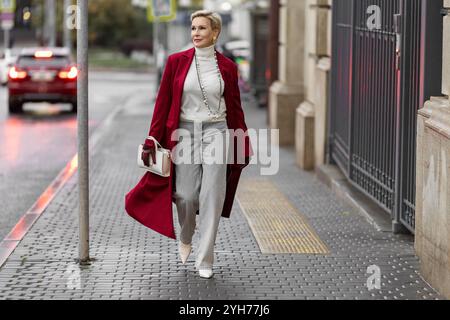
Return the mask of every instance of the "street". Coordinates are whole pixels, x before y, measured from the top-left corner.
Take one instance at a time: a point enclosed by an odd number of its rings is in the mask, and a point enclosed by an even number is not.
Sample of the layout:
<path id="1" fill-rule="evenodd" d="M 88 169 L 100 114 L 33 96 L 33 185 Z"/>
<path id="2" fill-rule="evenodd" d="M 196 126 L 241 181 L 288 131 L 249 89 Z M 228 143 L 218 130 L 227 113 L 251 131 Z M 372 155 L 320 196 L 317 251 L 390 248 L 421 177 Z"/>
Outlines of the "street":
<path id="1" fill-rule="evenodd" d="M 7 87 L 0 87 L 0 201 L 2 205 L 0 212 L 0 239 L 4 238 L 11 230 L 25 212 L 29 209 L 66 164 L 77 153 L 77 128 L 76 115 L 69 112 L 70 104 L 29 103 L 24 105 L 25 114 L 10 116 L 7 109 Z M 110 72 L 92 72 L 90 76 L 89 117 L 90 136 L 99 127 L 104 119 L 113 111 L 139 92 L 148 91 L 148 102 L 150 107 L 154 75 Z"/>

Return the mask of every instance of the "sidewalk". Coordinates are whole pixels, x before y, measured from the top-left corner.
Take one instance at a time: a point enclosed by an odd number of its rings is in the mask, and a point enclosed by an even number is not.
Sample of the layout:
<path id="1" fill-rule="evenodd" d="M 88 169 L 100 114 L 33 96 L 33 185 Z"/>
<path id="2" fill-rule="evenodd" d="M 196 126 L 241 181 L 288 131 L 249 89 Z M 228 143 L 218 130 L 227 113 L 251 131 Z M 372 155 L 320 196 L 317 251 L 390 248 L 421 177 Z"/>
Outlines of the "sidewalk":
<path id="1" fill-rule="evenodd" d="M 277 176 L 259 176 L 258 166 L 249 166 L 243 173 L 231 219 L 222 219 L 216 244 L 215 277 L 209 280 L 200 279 L 194 269 L 194 254 L 184 266 L 179 262 L 176 242 L 147 229 L 129 217 L 124 210 L 124 196 L 137 182 L 142 174 L 135 164 L 136 147 L 147 132 L 150 121 L 148 94 L 142 94 L 134 103 L 116 114 L 107 133 L 98 141 L 96 150 L 91 155 L 91 185 L 90 254 L 95 260 L 91 266 L 79 267 L 74 261 L 78 256 L 77 174 L 68 181 L 25 237 L 0 270 L 0 299 L 253 299 L 442 299 L 418 274 L 418 260 L 414 254 L 413 237 L 376 231 L 365 219 L 340 202 L 313 174 L 302 171 L 294 165 L 294 149 L 285 148 L 280 150 L 280 170 Z M 252 102 L 243 102 L 249 128 L 265 128 L 265 110 L 258 109 Z M 313 252 L 320 244 L 324 250 L 320 254 L 302 253 L 262 253 L 270 243 L 263 243 L 267 239 L 299 249 Z M 366 269 L 372 265 L 379 266 L 381 273 L 381 289 L 368 290 L 366 283 L 369 276 Z M 262 203 L 253 203 L 251 197 L 261 195 L 257 186 L 267 186 L 266 192 L 276 193 L 283 206 L 266 198 Z M 285 230 L 286 221 L 282 215 L 286 210 L 291 217 L 300 219 L 299 230 Z M 275 238 L 272 233 L 289 235 L 297 231 L 306 232 L 304 238 Z M 79 286 L 74 276 L 78 269 L 81 279 Z M 309 246 L 302 249 L 300 242 L 307 239 Z M 254 236 L 250 226 L 261 231 Z M 270 215 L 277 211 L 277 220 Z M 194 250 L 198 239 L 194 237 Z"/>

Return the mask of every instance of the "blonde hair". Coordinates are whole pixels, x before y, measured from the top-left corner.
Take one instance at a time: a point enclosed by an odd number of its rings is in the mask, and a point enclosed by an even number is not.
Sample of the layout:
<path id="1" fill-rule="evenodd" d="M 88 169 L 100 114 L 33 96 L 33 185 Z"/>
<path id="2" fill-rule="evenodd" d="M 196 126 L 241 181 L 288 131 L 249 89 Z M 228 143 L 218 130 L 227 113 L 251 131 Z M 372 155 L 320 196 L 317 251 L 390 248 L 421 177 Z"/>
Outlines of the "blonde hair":
<path id="1" fill-rule="evenodd" d="M 222 19 L 220 15 L 218 13 L 207 10 L 200 10 L 191 14 L 191 23 L 194 19 L 195 18 L 200 17 L 204 17 L 209 19 L 211 23 L 211 26 L 213 30 L 218 30 L 220 35 L 220 33 L 222 28 Z"/>

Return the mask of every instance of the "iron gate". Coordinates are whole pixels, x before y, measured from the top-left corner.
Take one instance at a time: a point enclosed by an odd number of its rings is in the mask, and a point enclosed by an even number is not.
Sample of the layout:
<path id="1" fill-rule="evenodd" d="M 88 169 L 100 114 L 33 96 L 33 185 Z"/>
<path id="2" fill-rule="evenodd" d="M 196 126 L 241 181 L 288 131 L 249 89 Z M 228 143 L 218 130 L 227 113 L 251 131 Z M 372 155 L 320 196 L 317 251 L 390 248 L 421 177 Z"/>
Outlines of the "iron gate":
<path id="1" fill-rule="evenodd" d="M 386 211 L 392 215 L 394 230 L 398 228 L 399 222 L 414 233 L 415 187 L 416 113 L 418 109 L 428 97 L 432 90 L 425 90 L 424 80 L 431 78 L 431 73 L 420 66 L 430 66 L 423 58 L 427 57 L 424 47 L 426 42 L 425 32 L 430 33 L 423 27 L 431 25 L 424 19 L 423 13 L 431 9 L 439 13 L 443 1 L 427 0 L 334 0 L 333 5 L 333 45 L 330 120 L 330 152 L 332 158 L 355 186 L 370 197 Z M 381 26 L 369 28 L 367 22 L 371 14 L 367 11 L 370 5 L 380 9 Z M 443 32 L 439 27 L 435 24 L 435 32 Z M 437 70 L 438 58 L 431 70 Z M 438 79 L 436 74 L 432 74 L 435 81 Z"/>

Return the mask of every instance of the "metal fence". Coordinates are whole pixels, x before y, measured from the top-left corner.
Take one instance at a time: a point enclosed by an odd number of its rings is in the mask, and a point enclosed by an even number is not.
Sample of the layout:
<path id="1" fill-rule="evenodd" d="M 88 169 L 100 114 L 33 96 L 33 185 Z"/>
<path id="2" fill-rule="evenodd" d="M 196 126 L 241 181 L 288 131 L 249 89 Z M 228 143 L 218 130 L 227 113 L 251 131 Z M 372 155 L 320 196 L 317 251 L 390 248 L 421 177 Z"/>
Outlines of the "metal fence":
<path id="1" fill-rule="evenodd" d="M 331 159 L 336 162 L 352 183 L 392 216 L 394 223 L 400 223 L 414 233 L 415 194 L 416 120 L 417 110 L 434 90 L 425 91 L 424 81 L 433 78 L 437 85 L 441 80 L 436 73 L 425 69 L 437 70 L 439 59 L 432 64 L 424 58 L 432 59 L 426 50 L 428 32 L 442 32 L 442 26 L 435 22 L 431 23 L 424 18 L 430 10 L 438 14 L 443 1 L 425 0 L 334 0 L 333 5 L 333 19 L 332 96 L 330 110 L 330 149 Z M 381 25 L 374 28 L 367 23 L 371 14 L 368 8 L 372 6 L 379 8 Z"/>

